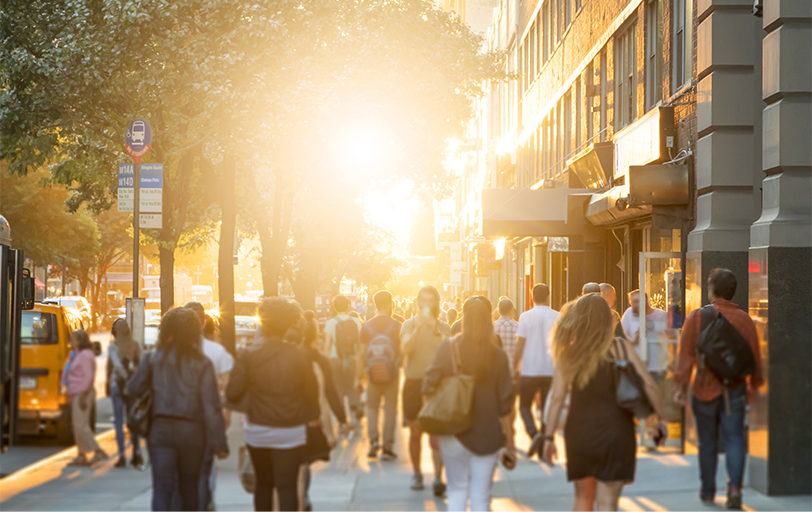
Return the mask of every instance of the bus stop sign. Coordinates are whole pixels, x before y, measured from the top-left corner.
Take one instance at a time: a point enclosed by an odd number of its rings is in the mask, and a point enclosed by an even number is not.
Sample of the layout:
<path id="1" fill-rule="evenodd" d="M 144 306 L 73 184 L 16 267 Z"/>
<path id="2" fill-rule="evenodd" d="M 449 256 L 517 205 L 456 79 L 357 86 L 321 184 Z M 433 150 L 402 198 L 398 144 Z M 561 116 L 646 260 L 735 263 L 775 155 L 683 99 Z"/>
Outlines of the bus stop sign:
<path id="1" fill-rule="evenodd" d="M 151 147 L 151 129 L 149 124 L 146 120 L 138 118 L 130 122 L 125 133 L 125 151 L 138 162 L 142 156 L 147 153 Z"/>

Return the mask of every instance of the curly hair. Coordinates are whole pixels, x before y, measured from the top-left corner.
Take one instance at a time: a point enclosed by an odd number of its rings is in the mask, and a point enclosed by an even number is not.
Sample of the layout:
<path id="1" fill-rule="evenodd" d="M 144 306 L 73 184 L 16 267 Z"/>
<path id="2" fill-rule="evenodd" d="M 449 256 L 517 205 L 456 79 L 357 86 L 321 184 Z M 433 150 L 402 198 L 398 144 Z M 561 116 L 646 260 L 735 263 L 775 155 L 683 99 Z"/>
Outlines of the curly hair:
<path id="1" fill-rule="evenodd" d="M 303 314 L 302 309 L 298 304 L 290 302 L 287 299 L 279 297 L 269 297 L 261 300 L 258 306 L 257 311 L 260 321 L 261 328 L 263 335 L 272 336 L 284 337 L 290 328 L 296 326 Z"/>
<path id="2" fill-rule="evenodd" d="M 600 294 L 592 293 L 583 296 L 565 305 L 554 328 L 552 346 L 556 366 L 561 370 L 568 383 L 582 390 L 597 372 L 601 362 L 608 360 L 613 338 L 613 325 L 612 316 L 609 306 Z"/>

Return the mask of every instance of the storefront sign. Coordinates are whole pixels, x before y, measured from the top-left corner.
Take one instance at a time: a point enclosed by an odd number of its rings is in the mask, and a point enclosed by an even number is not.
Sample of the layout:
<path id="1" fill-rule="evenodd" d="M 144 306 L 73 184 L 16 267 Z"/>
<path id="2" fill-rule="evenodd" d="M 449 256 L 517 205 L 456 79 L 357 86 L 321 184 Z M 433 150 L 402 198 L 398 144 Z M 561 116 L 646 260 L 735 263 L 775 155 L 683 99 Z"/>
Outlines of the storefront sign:
<path id="1" fill-rule="evenodd" d="M 618 132 L 614 138 L 615 146 L 614 156 L 615 160 L 614 176 L 616 179 L 627 175 L 629 166 L 634 165 L 646 165 L 668 155 L 663 151 L 670 138 L 671 145 L 673 145 L 674 128 L 673 123 L 673 107 L 659 107 L 654 109 L 625 129 Z"/>

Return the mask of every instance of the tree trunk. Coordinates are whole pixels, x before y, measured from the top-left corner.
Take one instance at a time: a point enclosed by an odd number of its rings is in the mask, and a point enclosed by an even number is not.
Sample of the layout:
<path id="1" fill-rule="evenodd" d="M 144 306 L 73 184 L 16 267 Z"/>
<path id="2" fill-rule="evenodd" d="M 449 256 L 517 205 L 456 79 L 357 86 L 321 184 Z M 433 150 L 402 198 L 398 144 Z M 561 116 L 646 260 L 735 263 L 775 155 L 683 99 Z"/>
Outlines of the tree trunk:
<path id="1" fill-rule="evenodd" d="M 260 239 L 262 250 L 261 260 L 264 294 L 269 297 L 278 295 L 279 284 L 281 276 L 282 264 L 289 237 L 293 206 L 293 200 L 296 192 L 289 180 L 278 174 L 275 177 L 273 215 L 271 233 L 267 229 L 267 223 L 265 223 L 265 234 L 261 233 L 264 230 L 260 226 Z"/>
<path id="2" fill-rule="evenodd" d="M 175 259 L 174 250 L 168 248 L 163 244 L 159 244 L 159 258 L 161 274 L 159 280 L 161 303 L 161 313 L 162 315 L 169 311 L 174 305 L 175 300 L 174 295 L 174 263 Z"/>
<path id="3" fill-rule="evenodd" d="M 218 260 L 220 311 L 220 331 L 223 346 L 233 355 L 236 350 L 235 334 L 234 271 L 233 264 L 234 238 L 236 223 L 235 170 L 235 161 L 232 155 L 227 154 L 224 158 L 222 187 L 219 194 L 221 210 L 221 222 Z"/>

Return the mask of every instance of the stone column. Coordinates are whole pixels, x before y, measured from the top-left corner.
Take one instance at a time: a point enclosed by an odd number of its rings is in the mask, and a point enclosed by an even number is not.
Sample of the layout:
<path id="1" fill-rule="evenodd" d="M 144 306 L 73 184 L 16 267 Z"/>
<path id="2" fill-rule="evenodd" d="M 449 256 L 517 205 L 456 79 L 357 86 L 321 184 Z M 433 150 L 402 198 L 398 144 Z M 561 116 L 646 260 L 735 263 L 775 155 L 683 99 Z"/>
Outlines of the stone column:
<path id="1" fill-rule="evenodd" d="M 768 383 L 751 408 L 750 451 L 750 485 L 762 492 L 772 495 L 812 493 L 812 327 L 812 56 L 812 2 L 793 0 L 769 0 L 764 2 L 763 73 L 762 96 L 766 105 L 763 111 L 763 213 L 751 227 L 750 258 L 750 313 L 756 322 L 761 338 L 761 351 Z"/>
<path id="2" fill-rule="evenodd" d="M 722 267 L 732 270 L 744 282 L 747 271 L 750 226 L 760 211 L 760 195 L 754 187 L 761 179 L 760 122 L 762 106 L 760 93 L 761 71 L 760 45 L 761 29 L 760 20 L 751 14 L 752 0 L 697 0 L 697 54 L 696 61 L 697 107 L 696 184 L 697 189 L 696 226 L 688 235 L 686 281 L 689 311 L 707 302 L 707 278 L 711 268 Z M 747 287 L 742 285 L 733 300 L 744 309 L 747 302 Z"/>

